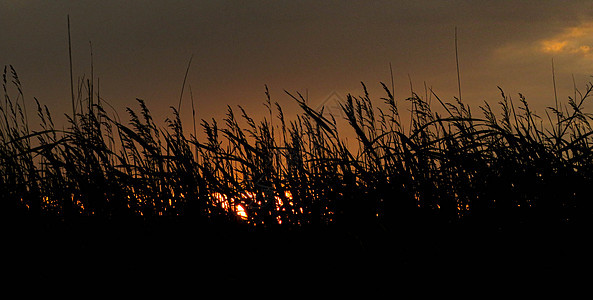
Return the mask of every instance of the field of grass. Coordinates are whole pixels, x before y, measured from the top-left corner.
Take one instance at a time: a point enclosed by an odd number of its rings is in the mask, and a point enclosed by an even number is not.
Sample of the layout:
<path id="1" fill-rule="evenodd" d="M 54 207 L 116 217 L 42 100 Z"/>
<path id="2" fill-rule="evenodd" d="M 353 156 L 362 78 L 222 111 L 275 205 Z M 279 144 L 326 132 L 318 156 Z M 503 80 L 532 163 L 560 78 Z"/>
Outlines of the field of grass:
<path id="1" fill-rule="evenodd" d="M 137 261 L 135 267 L 153 268 L 156 262 L 171 265 L 208 262 L 215 275 L 236 280 L 259 273 L 276 274 L 269 265 L 280 264 L 285 271 L 315 265 L 335 275 L 361 253 L 360 262 L 414 269 L 430 266 L 443 270 L 518 265 L 541 268 L 580 264 L 588 251 L 582 246 L 592 222 L 593 204 L 589 187 L 593 186 L 593 116 L 582 109 L 592 96 L 593 84 L 539 116 L 531 110 L 525 97 L 512 98 L 501 91 L 500 102 L 493 106 L 486 104 L 473 110 L 458 99 L 449 104 L 432 93 L 430 102 L 417 94 L 405 99 L 395 99 L 391 90 L 383 84 L 385 94 L 374 100 L 368 93 L 348 96 L 341 110 L 357 139 L 356 147 L 347 146 L 334 116 L 312 109 L 299 93 L 288 93 L 303 110 L 294 120 L 285 120 L 281 106 L 268 96 L 264 105 L 270 116 L 255 121 L 241 108 L 229 108 L 224 120 L 196 120 L 191 128 L 182 123 L 174 107 L 164 129 L 157 126 L 143 100 L 138 99 L 124 121 L 106 111 L 91 82 L 78 87 L 78 110 L 65 129 L 55 127 L 49 109 L 35 99 L 37 107 L 26 107 L 17 73 L 9 66 L 3 72 L 4 96 L 0 104 L 0 209 L 5 228 L 15 240 L 10 246 L 31 264 L 53 266 L 55 257 L 75 257 L 90 264 L 101 264 L 106 253 L 123 260 L 137 258 L 138 253 L 150 262 Z M 296 276 L 321 276 L 317 271 L 303 270 L 290 273 Z M 413 111 L 400 111 L 402 102 L 408 104 Z M 411 119 L 403 125 L 402 114 Z M 196 138 L 200 129 L 206 139 Z"/>

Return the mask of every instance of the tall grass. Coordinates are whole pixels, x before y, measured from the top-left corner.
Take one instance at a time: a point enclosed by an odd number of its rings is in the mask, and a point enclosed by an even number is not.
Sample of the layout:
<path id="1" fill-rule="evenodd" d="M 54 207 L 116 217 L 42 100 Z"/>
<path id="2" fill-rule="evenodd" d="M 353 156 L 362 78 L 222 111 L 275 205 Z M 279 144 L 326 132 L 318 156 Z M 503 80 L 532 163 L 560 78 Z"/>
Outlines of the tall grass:
<path id="1" fill-rule="evenodd" d="M 103 219 L 128 219 L 189 218 L 197 220 L 244 224 L 257 228 L 315 228 L 338 226 L 355 229 L 379 225 L 389 227 L 431 218 L 447 222 L 476 222 L 498 224 L 529 221 L 554 224 L 589 220 L 593 211 L 587 189 L 593 182 L 593 171 L 591 115 L 582 109 L 593 91 L 591 84 L 576 98 L 569 98 L 564 108 L 549 108 L 544 118 L 534 113 L 523 96 L 513 99 L 502 92 L 497 110 L 485 102 L 478 117 L 462 101 L 444 102 L 433 92 L 434 102 L 414 94 L 405 100 L 412 109 L 410 123 L 403 125 L 398 106 L 391 90 L 383 84 L 385 95 L 377 101 L 372 100 L 363 83 L 363 96 L 349 95 L 340 108 L 357 139 L 357 146 L 347 146 L 334 116 L 311 108 L 300 94 L 286 92 L 303 110 L 294 120 L 286 120 L 280 105 L 272 100 L 266 87 L 264 105 L 269 115 L 254 121 L 243 108 L 229 108 L 223 120 L 202 120 L 201 126 L 206 138 L 199 140 L 194 132 L 187 136 L 176 108 L 163 129 L 156 125 L 144 100 L 138 99 L 136 109 L 127 108 L 127 123 L 105 111 L 90 82 L 79 87 L 78 103 L 89 102 L 89 109 L 69 118 L 68 129 L 57 129 L 47 108 L 36 101 L 39 129 L 31 130 L 26 115 L 23 92 L 16 72 L 11 67 L 3 69 L 4 98 L 0 106 L 0 199 L 4 216 L 50 216 L 65 220 L 82 216 Z M 439 114 L 429 102 L 438 104 Z"/>

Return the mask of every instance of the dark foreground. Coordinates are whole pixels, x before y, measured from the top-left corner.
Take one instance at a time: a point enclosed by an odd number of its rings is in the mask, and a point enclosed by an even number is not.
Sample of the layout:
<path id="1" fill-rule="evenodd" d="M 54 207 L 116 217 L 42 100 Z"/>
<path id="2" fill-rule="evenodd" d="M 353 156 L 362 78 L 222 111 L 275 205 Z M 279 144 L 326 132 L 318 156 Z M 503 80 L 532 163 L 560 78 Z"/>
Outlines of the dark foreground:
<path id="1" fill-rule="evenodd" d="M 591 256 L 590 233 L 583 224 L 567 224 L 551 226 L 530 224 L 497 226 L 470 224 L 419 223 L 389 228 L 381 225 L 364 229 L 331 228 L 284 231 L 278 230 L 256 231 L 236 225 L 215 226 L 177 220 L 146 222 L 108 222 L 84 219 L 67 222 L 52 220 L 21 221 L 4 226 L 5 272 L 10 281 L 33 288 L 49 286 L 57 290 L 82 288 L 86 291 L 102 292 L 119 287 L 141 291 L 161 290 L 170 291 L 212 289 L 217 291 L 249 293 L 256 291 L 269 291 L 280 288 L 284 291 L 301 291 L 316 287 L 331 288 L 341 292 L 359 289 L 413 289 L 420 293 L 440 291 L 466 292 L 475 287 L 494 292 L 513 287 L 546 286 L 572 290 L 587 281 L 593 260 Z"/>

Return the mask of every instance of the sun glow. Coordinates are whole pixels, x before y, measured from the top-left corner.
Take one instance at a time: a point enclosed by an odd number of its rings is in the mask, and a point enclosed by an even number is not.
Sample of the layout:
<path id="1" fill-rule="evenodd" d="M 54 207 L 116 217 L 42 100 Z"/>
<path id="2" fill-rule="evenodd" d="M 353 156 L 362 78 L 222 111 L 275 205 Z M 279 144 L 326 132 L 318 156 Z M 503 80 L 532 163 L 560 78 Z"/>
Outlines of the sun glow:
<path id="1" fill-rule="evenodd" d="M 231 197 L 219 192 L 210 193 L 210 198 L 214 205 L 216 205 L 228 212 L 234 214 L 242 220 L 248 220 L 249 218 L 248 211 L 249 213 L 250 208 L 256 207 L 262 204 L 262 199 L 258 200 L 257 194 L 249 191 L 242 191 L 237 198 Z M 279 212 L 283 212 L 287 211 L 287 207 L 293 214 L 295 212 L 292 193 L 289 191 L 285 191 L 279 194 L 285 197 L 283 197 L 276 195 L 271 198 L 274 202 L 275 210 Z M 280 216 L 276 216 L 277 223 L 282 225 L 282 220 Z M 303 213 L 302 208 L 300 208 L 300 213 Z"/>
<path id="2" fill-rule="evenodd" d="M 245 210 L 241 204 L 238 204 L 236 207 L 236 213 L 241 219 L 246 220 L 247 220 L 247 215 L 245 211 Z"/>

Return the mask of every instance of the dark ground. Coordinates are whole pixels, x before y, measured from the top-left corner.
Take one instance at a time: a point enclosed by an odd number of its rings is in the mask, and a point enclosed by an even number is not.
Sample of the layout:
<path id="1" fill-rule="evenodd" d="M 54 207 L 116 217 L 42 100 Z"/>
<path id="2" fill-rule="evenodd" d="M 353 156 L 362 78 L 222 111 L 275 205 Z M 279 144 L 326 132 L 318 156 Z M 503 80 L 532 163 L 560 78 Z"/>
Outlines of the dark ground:
<path id="1" fill-rule="evenodd" d="M 257 231 L 238 226 L 214 226 L 182 221 L 161 221 L 148 224 L 137 222 L 106 222 L 80 218 L 69 222 L 46 220 L 13 222 L 4 226 L 5 272 L 12 282 L 32 287 L 44 285 L 53 287 L 78 288 L 100 292 L 119 286 L 147 291 L 165 288 L 172 291 L 207 288 L 230 292 L 234 289 L 241 291 L 267 291 L 280 288 L 284 291 L 300 291 L 314 287 L 332 288 L 343 292 L 358 289 L 413 289 L 418 292 L 466 291 L 473 287 L 482 287 L 482 291 L 499 292 L 507 288 L 540 286 L 573 289 L 589 281 L 592 266 L 591 235 L 584 225 L 570 224 L 552 227 L 539 225 L 487 226 L 472 224 L 409 224 L 388 229 L 383 226 L 352 230 L 344 228 L 307 229 L 287 231 Z"/>

